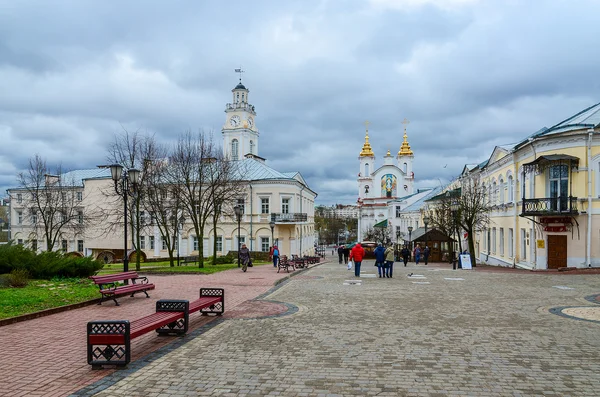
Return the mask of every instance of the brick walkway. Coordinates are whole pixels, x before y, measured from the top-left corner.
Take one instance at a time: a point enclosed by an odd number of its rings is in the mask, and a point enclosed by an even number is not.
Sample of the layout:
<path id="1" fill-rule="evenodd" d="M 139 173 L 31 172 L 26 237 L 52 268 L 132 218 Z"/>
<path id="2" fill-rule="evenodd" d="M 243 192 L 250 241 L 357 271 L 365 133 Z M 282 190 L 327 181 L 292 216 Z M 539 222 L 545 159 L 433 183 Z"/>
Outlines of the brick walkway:
<path id="1" fill-rule="evenodd" d="M 584 307 L 589 309 L 571 310 L 569 314 L 588 312 L 599 307 L 593 295 L 598 293 L 598 275 L 537 274 L 529 272 L 461 271 L 452 271 L 446 265 L 395 267 L 393 280 L 376 278 L 372 261 L 364 261 L 360 280 L 338 263 L 325 264 L 291 279 L 264 297 L 272 302 L 285 302 L 292 309 L 287 316 L 226 320 L 170 351 L 163 350 L 151 361 L 134 363 L 132 371 L 124 376 L 110 375 L 92 389 L 78 391 L 77 396 L 113 397 L 118 396 L 163 397 L 170 396 L 295 396 L 299 397 L 378 396 L 482 396 L 600 396 L 599 322 L 552 314 L 553 307 Z"/>
<path id="2" fill-rule="evenodd" d="M 86 323 L 91 320 L 114 319 L 135 319 L 154 312 L 156 301 L 160 299 L 182 299 L 193 300 L 197 298 L 201 287 L 225 287 L 226 315 L 231 318 L 229 311 L 243 315 L 236 307 L 244 308 L 242 303 L 268 291 L 278 280 L 287 277 L 287 273 L 277 273 L 271 264 L 252 267 L 245 273 L 238 269 L 207 275 L 148 275 L 149 280 L 156 285 L 156 289 L 149 292 L 150 300 L 140 293 L 133 298 L 127 296 L 119 298 L 120 307 L 106 301 L 102 306 L 93 305 L 48 316 L 0 327 L 0 367 L 2 371 L 0 382 L 0 396 L 66 396 L 110 374 L 115 370 L 92 371 L 86 359 Z M 157 337 L 153 332 L 132 340 L 132 361 L 138 360 L 144 356 L 172 342 L 174 337 Z M 191 315 L 190 320 L 190 332 L 216 319 L 212 316 Z M 278 311 L 276 307 L 258 307 L 259 311 Z"/>

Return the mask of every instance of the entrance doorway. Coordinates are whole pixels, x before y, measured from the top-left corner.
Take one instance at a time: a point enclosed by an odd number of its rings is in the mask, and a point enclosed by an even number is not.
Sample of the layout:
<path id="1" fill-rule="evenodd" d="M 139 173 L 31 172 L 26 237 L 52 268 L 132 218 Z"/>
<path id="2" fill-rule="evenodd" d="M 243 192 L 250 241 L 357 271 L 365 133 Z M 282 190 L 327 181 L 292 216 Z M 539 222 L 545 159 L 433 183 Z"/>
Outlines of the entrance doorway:
<path id="1" fill-rule="evenodd" d="M 563 235 L 548 235 L 548 269 L 556 269 L 567 266 L 567 236 Z"/>

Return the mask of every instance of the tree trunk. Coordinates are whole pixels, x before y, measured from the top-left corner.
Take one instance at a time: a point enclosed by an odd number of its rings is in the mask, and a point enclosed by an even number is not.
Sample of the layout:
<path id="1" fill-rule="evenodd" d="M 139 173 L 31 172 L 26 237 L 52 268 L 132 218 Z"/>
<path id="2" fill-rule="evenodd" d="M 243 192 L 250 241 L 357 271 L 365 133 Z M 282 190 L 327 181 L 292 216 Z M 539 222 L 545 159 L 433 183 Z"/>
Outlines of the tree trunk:
<path id="1" fill-rule="evenodd" d="M 467 230 L 468 236 L 469 253 L 471 258 L 472 267 L 476 267 L 475 248 L 473 231 L 471 230 Z"/>

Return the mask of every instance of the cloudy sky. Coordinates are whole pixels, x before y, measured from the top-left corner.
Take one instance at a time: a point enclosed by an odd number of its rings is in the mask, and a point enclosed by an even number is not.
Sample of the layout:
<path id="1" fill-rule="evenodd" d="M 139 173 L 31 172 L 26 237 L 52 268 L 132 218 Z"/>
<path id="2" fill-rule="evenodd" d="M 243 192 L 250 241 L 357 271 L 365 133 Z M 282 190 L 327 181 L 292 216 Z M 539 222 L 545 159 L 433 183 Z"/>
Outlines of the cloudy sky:
<path id="1" fill-rule="evenodd" d="M 91 168 L 105 161 L 108 145 L 122 129 L 147 131 L 167 143 L 187 129 L 213 131 L 219 139 L 226 105 L 239 78 L 233 70 L 241 65 L 246 72 L 243 79 L 257 112 L 256 123 L 261 133 L 259 154 L 279 171 L 300 171 L 318 195 L 318 204 L 355 203 L 357 196 L 358 155 L 364 141 L 364 121 L 369 119 L 371 143 L 380 163 L 388 148 L 395 154 L 402 143 L 402 119 L 409 118 L 408 135 L 415 157 L 414 169 L 418 187 L 435 186 L 456 176 L 465 164 L 484 161 L 495 146 L 513 143 L 545 126 L 550 126 L 600 100 L 600 53 L 598 49 L 600 0 L 442 0 L 162 1 L 0 0 L 0 196 L 16 182 L 16 173 L 26 168 L 28 159 L 37 152 L 51 164 L 61 163 L 67 169 Z"/>

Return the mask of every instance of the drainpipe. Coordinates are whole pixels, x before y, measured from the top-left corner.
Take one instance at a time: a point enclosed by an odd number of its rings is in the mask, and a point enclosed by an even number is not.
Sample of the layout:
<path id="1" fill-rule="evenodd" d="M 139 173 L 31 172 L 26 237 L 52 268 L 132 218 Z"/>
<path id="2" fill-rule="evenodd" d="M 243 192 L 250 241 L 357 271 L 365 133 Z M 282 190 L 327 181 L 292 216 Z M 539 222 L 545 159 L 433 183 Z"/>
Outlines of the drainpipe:
<path id="1" fill-rule="evenodd" d="M 532 244 L 533 249 L 531 250 L 533 253 L 533 258 L 531 258 L 533 261 L 532 266 L 533 264 L 533 269 L 537 269 L 537 253 L 536 234 L 536 230 L 535 223 L 531 221 L 532 225 L 532 235 L 530 240 L 530 244 Z M 535 173 L 532 173 L 533 182 L 533 195 L 535 198 L 536 190 L 536 186 Z M 534 160 L 536 159 L 537 155 L 533 142 L 530 144 L 534 154 Z"/>
<path id="2" fill-rule="evenodd" d="M 252 236 L 253 222 L 253 201 L 252 184 L 250 181 L 249 185 L 250 189 L 250 237 L 249 235 L 250 243 L 250 250 L 252 253 L 253 247 L 253 240 Z"/>
<path id="3" fill-rule="evenodd" d="M 587 228 L 587 241 L 586 256 L 586 260 L 588 267 L 591 267 L 591 244 L 592 222 L 592 175 L 591 171 L 592 165 L 592 144 L 594 129 L 589 129 L 588 132 L 587 162 L 588 190 L 588 204 L 587 213 L 588 217 Z"/>
<path id="4" fill-rule="evenodd" d="M 518 218 L 518 211 L 517 200 L 516 187 L 519 185 L 516 183 L 518 176 L 517 159 L 516 152 L 513 151 L 513 174 L 514 172 L 513 180 L 513 184 L 512 188 L 513 190 L 513 194 L 512 198 L 514 203 L 513 227 L 512 256 L 513 268 L 516 268 L 516 243 L 518 236 L 518 224 L 517 226 Z"/>
<path id="5" fill-rule="evenodd" d="M 303 228 L 301 225 L 300 230 L 300 237 L 299 252 L 299 256 L 302 256 L 302 248 L 303 232 Z M 300 201 L 300 213 L 302 213 L 303 193 L 305 186 L 302 186 L 301 190 Z"/>

